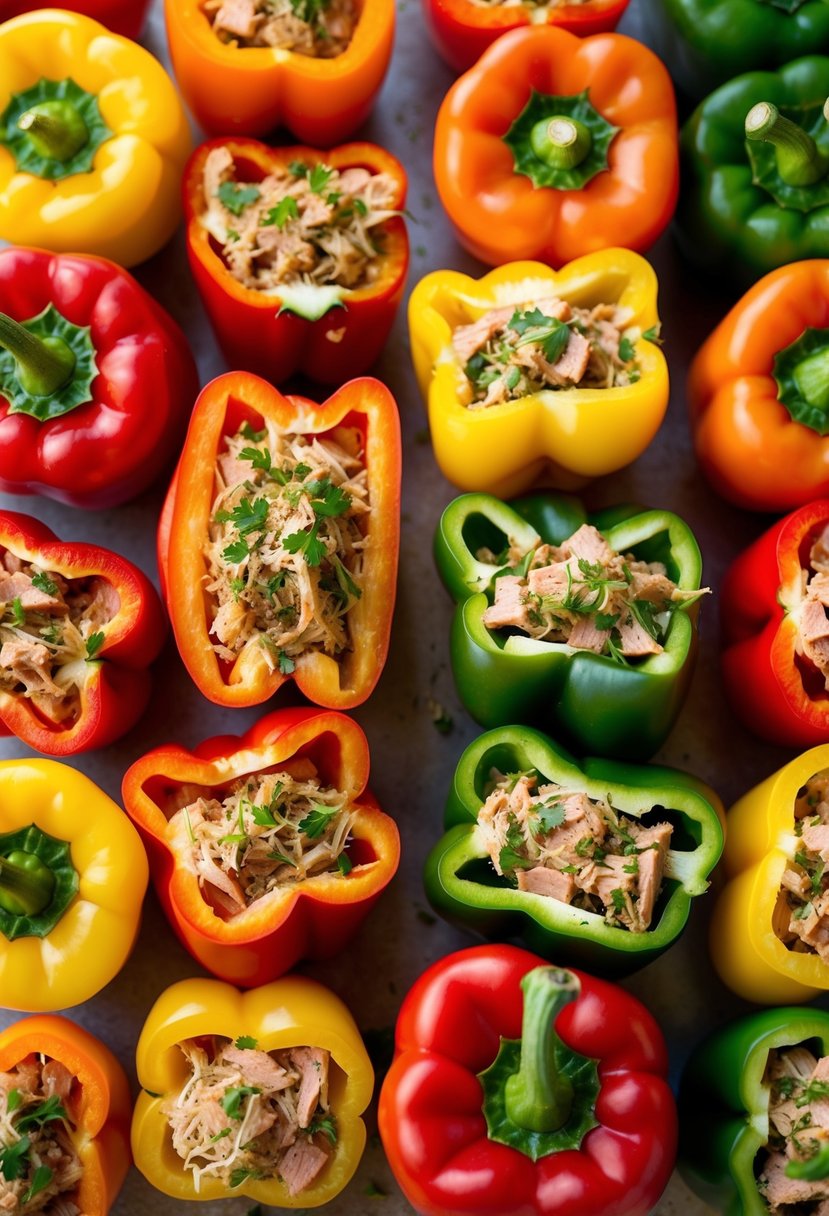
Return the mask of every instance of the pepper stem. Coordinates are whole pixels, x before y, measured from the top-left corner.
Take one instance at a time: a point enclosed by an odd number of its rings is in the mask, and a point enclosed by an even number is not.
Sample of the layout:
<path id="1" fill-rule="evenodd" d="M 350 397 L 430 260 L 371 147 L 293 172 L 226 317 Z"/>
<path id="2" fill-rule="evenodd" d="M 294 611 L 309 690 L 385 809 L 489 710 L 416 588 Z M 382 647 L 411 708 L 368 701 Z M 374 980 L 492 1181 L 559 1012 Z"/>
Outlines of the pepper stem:
<path id="1" fill-rule="evenodd" d="M 0 907 L 16 916 L 36 916 L 45 910 L 52 900 L 56 879 L 51 869 L 33 854 L 16 850 L 7 857 L 0 857 Z"/>
<path id="2" fill-rule="evenodd" d="M 84 120 L 75 105 L 66 100 L 51 100 L 34 105 L 23 114 L 16 125 L 28 137 L 40 157 L 61 162 L 70 161 L 89 141 L 89 131 Z"/>
<path id="3" fill-rule="evenodd" d="M 541 120 L 534 125 L 530 134 L 530 144 L 536 156 L 546 164 L 555 169 L 572 169 L 581 164 L 590 153 L 593 141 L 591 133 L 585 124 L 574 118 L 563 115 L 555 115 L 551 118 Z"/>
<path id="4" fill-rule="evenodd" d="M 76 367 L 76 357 L 68 344 L 58 337 L 38 337 L 6 314 L 0 313 L 0 346 L 12 353 L 17 365 L 17 379 L 24 391 L 32 397 L 48 397 L 70 381 Z"/>
<path id="5" fill-rule="evenodd" d="M 553 1025 L 563 1006 L 578 998 L 581 983 L 570 971 L 548 966 L 533 969 L 521 980 L 524 999 L 521 1046 L 521 1059 L 519 1071 L 508 1078 L 505 1089 L 505 1105 L 508 1116 L 518 1126 L 537 1132 L 553 1132 L 564 1126 L 571 1114 L 574 1092 L 570 1079 L 558 1070 L 556 1052 L 561 1043 Z"/>
<path id="6" fill-rule="evenodd" d="M 803 359 L 794 369 L 793 376 L 800 393 L 809 404 L 825 412 L 829 412 L 829 350 L 817 351 Z"/>
<path id="7" fill-rule="evenodd" d="M 759 102 L 749 111 L 745 121 L 746 139 L 772 143 L 775 148 L 778 172 L 785 183 L 792 186 L 804 186 L 813 184 L 825 176 L 829 165 L 829 158 L 820 150 L 812 137 L 794 122 L 782 115 L 773 103 Z"/>

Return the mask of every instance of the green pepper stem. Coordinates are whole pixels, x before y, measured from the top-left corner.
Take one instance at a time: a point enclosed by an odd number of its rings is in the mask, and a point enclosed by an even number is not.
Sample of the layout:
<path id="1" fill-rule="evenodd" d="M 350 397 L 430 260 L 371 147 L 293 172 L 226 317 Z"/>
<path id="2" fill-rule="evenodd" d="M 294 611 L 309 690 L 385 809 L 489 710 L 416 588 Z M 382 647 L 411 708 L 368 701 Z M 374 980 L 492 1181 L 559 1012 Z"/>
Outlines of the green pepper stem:
<path id="1" fill-rule="evenodd" d="M 6 857 L 0 857 L 0 906 L 18 916 L 34 916 L 40 914 L 51 902 L 55 885 L 55 877 L 50 868 L 33 854 L 17 851 Z"/>
<path id="2" fill-rule="evenodd" d="M 804 186 L 813 184 L 824 177 L 829 167 L 829 159 L 820 150 L 812 137 L 794 122 L 782 115 L 773 103 L 759 102 L 749 111 L 745 121 L 746 139 L 768 142 L 774 145 L 778 171 L 783 181 L 792 186 Z"/>
<path id="3" fill-rule="evenodd" d="M 12 354 L 17 364 L 17 378 L 22 388 L 32 397 L 48 397 L 69 382 L 75 370 L 76 358 L 68 344 L 58 337 L 39 338 L 7 315 L 0 312 L 0 345 Z"/>
<path id="4" fill-rule="evenodd" d="M 811 405 L 825 412 L 829 412 L 829 349 L 821 351 L 817 351 L 801 360 L 793 371 L 794 380 L 803 398 Z"/>
<path id="5" fill-rule="evenodd" d="M 27 135 L 38 154 L 44 158 L 65 162 L 71 160 L 89 141 L 89 131 L 84 120 L 75 105 L 68 101 L 53 100 L 40 103 L 32 107 L 21 116 L 17 124 L 18 128 Z"/>
<path id="6" fill-rule="evenodd" d="M 575 168 L 585 160 L 592 148 L 592 135 L 585 124 L 569 116 L 555 115 L 551 118 L 542 120 L 536 123 L 530 134 L 530 144 L 536 156 L 552 168 L 565 170 Z"/>
<path id="7" fill-rule="evenodd" d="M 553 1132 L 564 1126 L 570 1116 L 574 1095 L 572 1083 L 567 1076 L 559 1071 L 556 1061 L 556 1051 L 561 1043 L 554 1026 L 557 1015 L 564 1006 L 577 998 L 580 992 L 580 981 L 571 972 L 550 966 L 533 969 L 523 979 L 524 1008 L 522 1027 L 520 1070 L 507 1079 L 505 1090 L 505 1105 L 508 1116 L 517 1125 L 533 1132 Z"/>

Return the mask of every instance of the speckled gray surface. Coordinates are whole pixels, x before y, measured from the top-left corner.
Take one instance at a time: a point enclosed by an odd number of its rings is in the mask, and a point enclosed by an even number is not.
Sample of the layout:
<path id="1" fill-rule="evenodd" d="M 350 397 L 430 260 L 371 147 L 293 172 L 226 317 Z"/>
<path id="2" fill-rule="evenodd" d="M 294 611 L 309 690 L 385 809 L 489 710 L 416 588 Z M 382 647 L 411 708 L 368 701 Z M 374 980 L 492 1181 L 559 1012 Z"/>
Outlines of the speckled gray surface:
<path id="1" fill-rule="evenodd" d="M 454 493 L 436 469 L 425 431 L 425 415 L 411 371 L 404 318 L 401 314 L 376 373 L 391 386 L 399 403 L 405 439 L 403 531 L 399 593 L 389 663 L 371 702 L 355 713 L 371 741 L 374 792 L 400 825 L 404 850 L 401 873 L 347 953 L 333 964 L 306 968 L 346 999 L 362 1029 L 390 1027 L 404 992 L 426 965 L 473 940 L 428 916 L 420 878 L 423 859 L 440 831 L 443 802 L 457 756 L 478 731 L 456 700 L 447 659 L 451 607 L 432 567 L 429 542 L 440 511 Z M 683 381 L 688 358 L 729 302 L 691 283 L 668 237 L 650 255 L 661 280 L 660 306 L 674 390 L 666 423 L 648 451 L 629 469 L 590 488 L 591 506 L 631 500 L 678 510 L 696 530 L 705 557 L 705 580 L 716 589 L 726 564 L 767 522 L 723 505 L 709 490 L 694 466 L 685 416 Z M 401 157 L 410 175 L 412 283 L 429 270 L 445 267 L 483 273 L 455 242 L 439 206 L 430 172 L 431 134 L 437 107 L 452 78 L 427 43 L 416 0 L 401 0 L 394 66 L 365 134 Z M 658 759 L 694 771 L 717 788 L 727 805 L 789 756 L 748 738 L 724 705 L 717 678 L 717 602 L 704 605 L 700 657 L 693 689 L 677 727 Z M 704 944 L 710 897 L 698 901 L 683 941 L 626 985 L 651 1007 L 669 1038 L 674 1079 L 699 1034 L 742 1008 L 713 976 Z M 124 769 L 148 747 L 172 740 L 190 746 L 217 732 L 242 732 L 259 716 L 256 711 L 223 711 L 204 700 L 190 682 L 170 641 L 156 667 L 154 700 L 140 725 L 117 745 L 73 762 L 117 799 Z M 168 983 L 200 972 L 175 939 L 151 893 L 136 951 L 119 977 L 92 1001 L 68 1014 L 102 1036 L 132 1074 L 134 1045 L 149 1007 Z M 154 530 L 164 488 L 159 485 L 138 500 L 108 513 L 84 513 L 41 499 L 0 498 L 3 507 L 32 512 L 63 536 L 101 543 L 132 558 L 155 579 Z M 137 274 L 183 325 L 196 353 L 203 383 L 224 369 L 191 282 L 180 232 L 174 243 Z M 399 1195 L 374 1134 L 357 1178 L 327 1210 L 334 1216 L 397 1216 L 412 1211 Z M 181 1216 L 194 1206 L 164 1198 L 132 1170 L 113 1216 Z M 701 1216 L 706 1210 L 676 1177 L 655 1211 L 661 1216 Z M 155 2 L 146 45 L 166 59 L 160 0 Z M 206 1216 L 242 1216 L 251 1204 L 237 1200 L 197 1205 Z M 455 726 L 446 737 L 434 730 L 428 707 L 430 697 L 444 705 Z M 14 740 L 0 742 L 2 757 L 26 756 L 28 750 Z M 634 1 L 621 29 L 638 35 L 640 24 Z M 0 1027 L 18 1017 L 0 1009 Z"/>

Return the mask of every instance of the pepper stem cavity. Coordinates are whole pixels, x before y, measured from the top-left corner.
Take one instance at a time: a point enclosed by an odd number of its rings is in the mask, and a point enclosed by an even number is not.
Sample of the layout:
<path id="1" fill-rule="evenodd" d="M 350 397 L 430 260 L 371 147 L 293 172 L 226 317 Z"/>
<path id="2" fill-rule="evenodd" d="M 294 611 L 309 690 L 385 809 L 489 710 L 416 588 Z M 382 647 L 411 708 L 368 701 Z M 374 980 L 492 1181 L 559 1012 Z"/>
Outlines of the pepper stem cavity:
<path id="1" fill-rule="evenodd" d="M 590 153 L 593 143 L 592 135 L 586 125 L 575 118 L 565 115 L 555 115 L 551 118 L 539 121 L 533 127 L 530 136 L 530 143 L 537 157 L 552 168 L 565 170 L 574 168 L 581 164 Z"/>
<path id="2" fill-rule="evenodd" d="M 561 1009 L 578 997 L 581 989 L 580 981 L 569 971 L 553 967 L 539 967 L 528 973 L 522 981 L 524 1004 L 522 1028 L 520 1070 L 506 1080 L 505 1101 L 507 1114 L 516 1125 L 535 1132 L 553 1132 L 564 1126 L 570 1117 L 574 1096 L 573 1083 L 557 1067 L 556 1056 L 560 1041 L 553 1025 Z"/>
<path id="3" fill-rule="evenodd" d="M 89 131 L 85 122 L 78 110 L 70 101 L 54 100 L 35 104 L 21 116 L 17 123 L 18 129 L 27 135 L 38 155 L 64 163 L 70 160 L 89 142 Z"/>
<path id="4" fill-rule="evenodd" d="M 822 179 L 829 168 L 829 159 L 818 147 L 814 139 L 796 123 L 782 115 L 774 104 L 767 102 L 759 102 L 752 107 L 745 119 L 745 136 L 749 140 L 771 143 L 774 147 L 779 175 L 786 184 L 793 186 L 808 186 Z M 829 105 L 828 100 L 823 110 L 825 116 Z"/>
<path id="5" fill-rule="evenodd" d="M 76 365 L 76 356 L 70 347 L 62 338 L 55 336 L 39 337 L 5 314 L 0 313 L 0 345 L 12 355 L 16 364 L 17 380 L 27 395 L 34 397 L 49 397 L 71 381 Z"/>
<path id="6" fill-rule="evenodd" d="M 53 898 L 56 882 L 53 871 L 34 854 L 19 850 L 6 857 L 0 857 L 0 907 L 15 916 L 37 916 L 49 906 Z"/>

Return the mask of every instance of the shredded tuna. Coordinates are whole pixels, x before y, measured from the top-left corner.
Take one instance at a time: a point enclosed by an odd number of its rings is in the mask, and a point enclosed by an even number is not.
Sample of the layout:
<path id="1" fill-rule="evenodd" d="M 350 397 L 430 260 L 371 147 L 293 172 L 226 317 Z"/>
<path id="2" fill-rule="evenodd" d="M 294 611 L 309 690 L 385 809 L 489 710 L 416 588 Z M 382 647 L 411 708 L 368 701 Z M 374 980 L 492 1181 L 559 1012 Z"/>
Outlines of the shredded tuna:
<path id="1" fill-rule="evenodd" d="M 353 0 L 205 0 L 203 10 L 220 40 L 241 48 L 254 47 L 278 48 L 313 57 L 334 58 L 348 50 L 359 17 Z"/>
<path id="2" fill-rule="evenodd" d="M 799 792 L 794 806 L 794 832 L 798 844 L 784 871 L 773 918 L 773 928 L 776 935 L 793 951 L 816 953 L 829 963 L 829 820 L 829 770 L 823 770 L 813 776 Z"/>
<path id="3" fill-rule="evenodd" d="M 7 1073 L 0 1073 L 0 1212 L 13 1216 L 26 1216 L 42 1212 L 49 1216 L 81 1216 L 79 1208 L 72 1202 L 84 1170 L 73 1141 L 76 1080 L 61 1063 L 33 1053 Z"/>
<path id="4" fill-rule="evenodd" d="M 812 1180 L 789 1176 L 788 1170 L 794 1162 L 807 1162 L 829 1145 L 829 1057 L 818 1059 L 805 1047 L 798 1046 L 786 1049 L 772 1049 L 769 1053 L 764 1080 L 769 1092 L 769 1138 L 761 1159 L 758 1188 L 767 1202 L 771 1216 L 823 1216 L 829 1206 L 829 1177 Z"/>
<path id="5" fill-rule="evenodd" d="M 808 566 L 801 570 L 803 596 L 800 603 L 793 613 L 798 626 L 795 649 L 822 676 L 824 689 L 829 692 L 829 577 L 829 525 L 827 525 L 811 544 Z"/>

